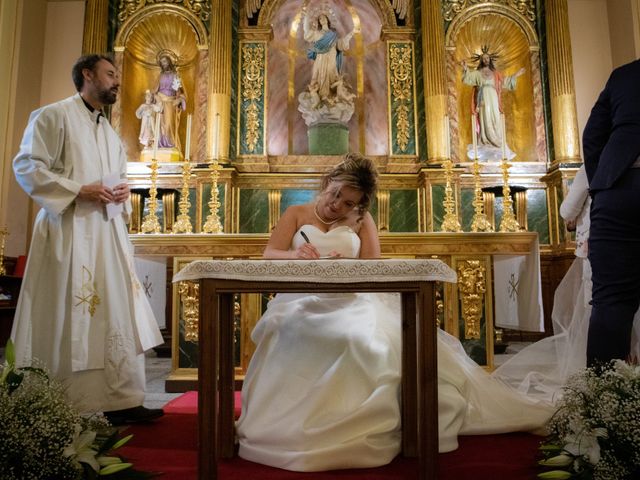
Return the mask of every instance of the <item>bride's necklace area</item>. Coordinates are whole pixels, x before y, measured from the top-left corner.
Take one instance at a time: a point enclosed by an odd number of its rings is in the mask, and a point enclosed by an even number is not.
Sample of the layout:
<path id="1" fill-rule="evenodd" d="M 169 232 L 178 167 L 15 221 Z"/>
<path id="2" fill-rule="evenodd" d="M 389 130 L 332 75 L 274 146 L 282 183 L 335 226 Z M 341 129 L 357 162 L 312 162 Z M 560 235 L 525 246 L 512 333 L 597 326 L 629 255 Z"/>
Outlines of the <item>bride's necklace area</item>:
<path id="1" fill-rule="evenodd" d="M 321 223 L 325 225 L 330 226 L 336 223 L 344 218 L 345 217 L 340 217 L 336 219 L 331 221 L 327 221 L 323 219 L 320 215 L 317 210 L 318 205 L 317 202 L 314 206 L 313 211 L 315 216 Z"/>

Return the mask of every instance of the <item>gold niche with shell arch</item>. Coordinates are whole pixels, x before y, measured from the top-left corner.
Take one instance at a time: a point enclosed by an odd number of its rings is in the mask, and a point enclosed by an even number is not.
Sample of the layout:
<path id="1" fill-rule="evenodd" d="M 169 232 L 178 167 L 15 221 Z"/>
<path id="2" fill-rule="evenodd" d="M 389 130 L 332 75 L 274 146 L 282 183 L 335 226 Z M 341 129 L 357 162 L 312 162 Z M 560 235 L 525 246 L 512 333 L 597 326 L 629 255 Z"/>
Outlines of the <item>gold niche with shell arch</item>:
<path id="1" fill-rule="evenodd" d="M 170 57 L 180 77 L 186 98 L 186 109 L 181 114 L 178 133 L 181 145 L 180 154 L 184 154 L 186 134 L 186 119 L 188 114 L 193 114 L 196 133 L 206 122 L 206 116 L 200 113 L 207 110 L 195 100 L 199 97 L 195 86 L 202 80 L 206 85 L 206 72 L 202 71 L 203 50 L 206 54 L 206 35 L 204 27 L 199 19 L 185 10 L 156 5 L 141 10 L 127 20 L 118 33 L 115 44 L 116 55 L 120 54 L 122 76 L 120 102 L 120 131 L 129 161 L 141 161 L 142 146 L 138 140 L 140 121 L 135 114 L 137 108 L 144 102 L 146 89 L 153 91 L 157 88 L 160 71 L 159 56 L 166 55 Z M 198 134 L 191 138 L 191 152 L 198 152 Z M 182 156 L 171 156 L 172 161 L 182 160 Z"/>
<path id="2" fill-rule="evenodd" d="M 540 148 L 540 130 L 537 125 L 541 120 L 539 112 L 536 112 L 536 101 L 539 108 L 543 99 L 534 99 L 534 79 L 539 77 L 539 65 L 532 64 L 532 52 L 538 53 L 537 41 L 531 37 L 531 32 L 525 32 L 520 22 L 514 21 L 511 15 L 494 12 L 479 12 L 449 27 L 447 47 L 449 57 L 448 82 L 454 83 L 455 96 L 449 99 L 449 112 L 457 112 L 456 135 L 452 134 L 457 162 L 468 162 L 467 153 L 467 146 L 472 143 L 470 120 L 473 88 L 462 83 L 461 62 L 465 60 L 470 69 L 476 66 L 474 59 L 487 47 L 490 54 L 495 55 L 495 67 L 505 76 L 514 74 L 524 66 L 525 73 L 518 78 L 516 89 L 512 91 L 503 91 L 501 101 L 505 117 L 507 144 L 517 155 L 513 160 L 517 162 L 527 162 L 546 161 L 546 156 Z"/>

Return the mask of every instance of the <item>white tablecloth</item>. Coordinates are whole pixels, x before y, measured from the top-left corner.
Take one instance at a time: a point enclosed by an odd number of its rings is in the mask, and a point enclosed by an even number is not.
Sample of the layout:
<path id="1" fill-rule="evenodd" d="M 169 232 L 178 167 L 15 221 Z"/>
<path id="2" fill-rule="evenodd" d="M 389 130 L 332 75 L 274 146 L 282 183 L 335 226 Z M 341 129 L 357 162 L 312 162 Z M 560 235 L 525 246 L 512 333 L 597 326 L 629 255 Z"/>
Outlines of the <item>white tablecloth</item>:
<path id="1" fill-rule="evenodd" d="M 323 260 L 199 260 L 191 262 L 173 277 L 173 282 L 206 278 L 214 278 L 253 281 L 273 281 L 323 283 L 388 282 L 391 281 L 439 281 L 455 283 L 457 279 L 456 273 L 441 260 L 433 259 L 376 259 L 372 260 L 350 259 L 325 259 Z"/>

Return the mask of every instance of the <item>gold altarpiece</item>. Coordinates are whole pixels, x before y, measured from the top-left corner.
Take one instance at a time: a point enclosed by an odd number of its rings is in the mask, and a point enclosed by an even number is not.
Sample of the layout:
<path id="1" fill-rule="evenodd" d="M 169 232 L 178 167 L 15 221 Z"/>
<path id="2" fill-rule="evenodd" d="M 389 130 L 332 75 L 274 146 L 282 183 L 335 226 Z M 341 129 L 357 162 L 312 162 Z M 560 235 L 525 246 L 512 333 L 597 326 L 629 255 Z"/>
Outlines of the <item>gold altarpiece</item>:
<path id="1" fill-rule="evenodd" d="M 543 20 L 534 0 L 407 0 L 399 3 L 382 0 L 327 1 L 334 10 L 340 34 L 353 27 L 354 37 L 345 58 L 345 71 L 355 92 L 355 112 L 349 123 L 349 148 L 372 156 L 382 175 L 374 213 L 381 234 L 383 256 L 421 258 L 437 255 L 467 280 L 456 287 L 441 287 L 441 326 L 457 337 L 476 330 L 479 317 L 482 324 L 480 335 L 486 365 L 492 366 L 494 334 L 493 325 L 492 255 L 526 254 L 537 236 L 541 243 L 543 296 L 548 317 L 553 292 L 571 258 L 572 241 L 557 212 L 580 160 L 574 149 L 577 125 L 565 0 L 546 1 Z M 124 0 L 118 3 L 111 46 L 122 75 L 121 97 L 111 112 L 111 122 L 121 134 L 127 150 L 134 211 L 130 229 L 137 255 L 165 257 L 169 274 L 194 258 L 259 258 L 270 230 L 289 203 L 310 198 L 321 174 L 340 157 L 306 153 L 306 132 L 297 109 L 297 98 L 309 76 L 301 28 L 302 9 L 309 1 L 279 0 L 224 2 L 204 0 Z M 465 232 L 469 232 L 470 196 L 475 181 L 466 152 L 471 140 L 470 122 L 471 88 L 462 84 L 460 61 L 478 52 L 483 45 L 490 45 L 500 57 L 500 67 L 507 75 L 524 66 L 517 88 L 503 97 L 507 137 L 516 155 L 510 171 L 515 214 L 523 233 L 440 233 L 445 179 L 442 163 L 449 155 L 454 164 L 451 182 L 456 214 Z M 157 53 L 168 49 L 175 55 L 188 102 L 183 118 L 192 114 L 193 126 L 190 141 L 192 171 L 183 179 L 180 162 L 160 163 L 157 183 L 162 234 L 140 234 L 150 183 L 148 163 L 141 161 L 135 110 L 158 76 Z M 167 388 L 183 390 L 196 371 L 182 362 L 183 349 L 194 348 L 192 317 L 197 294 L 192 287 L 175 285 L 168 300 L 173 334 L 173 374 Z M 245 296 L 238 301 L 238 375 L 242 374 L 252 351 L 247 337 L 262 308 L 262 299 Z M 480 178 L 487 217 L 496 227 L 502 215 L 500 164 L 483 163 Z M 211 190 L 211 161 L 219 161 L 218 180 L 223 234 L 201 234 Z M 85 18 L 86 49 L 99 47 L 106 36 L 104 0 L 88 0 L 88 9 L 95 13 Z M 181 186 L 188 185 L 194 234 L 172 234 Z M 539 23 L 546 24 L 546 50 L 540 42 Z M 187 138 L 184 120 L 178 129 L 183 145 Z"/>

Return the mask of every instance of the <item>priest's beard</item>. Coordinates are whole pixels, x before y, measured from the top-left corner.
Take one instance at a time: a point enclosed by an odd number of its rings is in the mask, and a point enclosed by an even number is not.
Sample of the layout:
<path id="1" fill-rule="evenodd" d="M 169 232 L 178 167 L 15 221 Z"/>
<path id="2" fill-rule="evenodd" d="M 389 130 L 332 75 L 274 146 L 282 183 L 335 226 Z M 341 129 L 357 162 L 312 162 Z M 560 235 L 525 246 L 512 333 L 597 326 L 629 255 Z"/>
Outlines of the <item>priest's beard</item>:
<path id="1" fill-rule="evenodd" d="M 97 93 L 97 97 L 100 102 L 104 105 L 111 105 L 115 103 L 117 98 L 117 89 L 100 89 Z"/>

